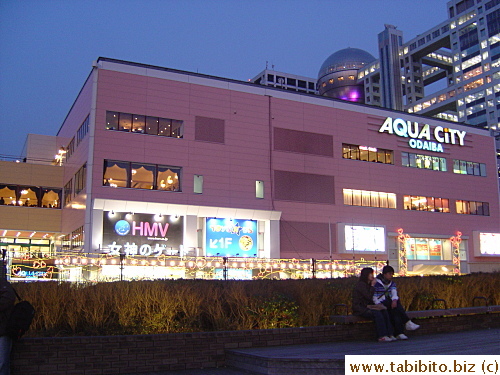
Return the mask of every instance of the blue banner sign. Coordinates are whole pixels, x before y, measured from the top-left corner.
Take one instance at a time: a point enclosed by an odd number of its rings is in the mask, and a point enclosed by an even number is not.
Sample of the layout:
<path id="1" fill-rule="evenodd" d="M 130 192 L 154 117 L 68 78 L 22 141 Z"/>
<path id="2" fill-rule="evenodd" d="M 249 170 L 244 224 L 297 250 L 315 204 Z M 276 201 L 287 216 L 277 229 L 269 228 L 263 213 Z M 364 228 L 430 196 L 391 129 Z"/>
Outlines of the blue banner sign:
<path id="1" fill-rule="evenodd" d="M 253 220 L 229 219 L 206 218 L 206 256 L 213 256 L 246 257 L 256 257 L 258 252 L 257 241 L 257 221 Z"/>

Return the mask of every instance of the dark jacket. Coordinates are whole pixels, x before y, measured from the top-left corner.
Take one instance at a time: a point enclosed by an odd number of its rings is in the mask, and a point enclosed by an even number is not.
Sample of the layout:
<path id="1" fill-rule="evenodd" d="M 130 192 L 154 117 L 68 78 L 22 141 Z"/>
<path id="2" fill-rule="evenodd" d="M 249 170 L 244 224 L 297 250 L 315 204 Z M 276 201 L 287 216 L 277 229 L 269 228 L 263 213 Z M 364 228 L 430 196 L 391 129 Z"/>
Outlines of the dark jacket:
<path id="1" fill-rule="evenodd" d="M 367 305 L 373 305 L 374 287 L 362 281 L 358 281 L 353 291 L 352 300 L 352 310 L 354 315 L 360 315 L 364 313 L 368 310 Z"/>
<path id="2" fill-rule="evenodd" d="M 16 300 L 16 296 L 13 288 L 8 281 L 4 279 L 0 279 L 0 336 L 4 336 L 8 319 L 10 316 Z"/>

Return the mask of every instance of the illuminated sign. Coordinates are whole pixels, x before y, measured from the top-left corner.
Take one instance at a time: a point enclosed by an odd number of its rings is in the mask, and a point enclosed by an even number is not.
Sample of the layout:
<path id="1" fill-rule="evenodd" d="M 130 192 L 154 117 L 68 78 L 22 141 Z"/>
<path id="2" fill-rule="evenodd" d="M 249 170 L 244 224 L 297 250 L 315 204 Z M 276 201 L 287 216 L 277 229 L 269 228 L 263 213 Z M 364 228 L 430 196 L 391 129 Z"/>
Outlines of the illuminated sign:
<path id="1" fill-rule="evenodd" d="M 345 246 L 346 252 L 352 251 L 357 252 L 385 252 L 385 227 L 372 226 L 344 225 L 345 237 Z"/>
<path id="2" fill-rule="evenodd" d="M 213 218 L 207 218 L 206 223 L 206 256 L 225 256 L 256 257 L 258 252 L 257 241 L 257 221 L 253 220 L 223 219 Z"/>
<path id="3" fill-rule="evenodd" d="M 12 264 L 11 269 L 11 279 L 52 279 L 55 273 L 57 273 L 57 269 L 52 266 L 46 266 L 46 264 L 42 264 L 36 265 L 43 262 L 35 261 L 33 265 L 19 264 Z"/>
<path id="4" fill-rule="evenodd" d="M 487 255 L 500 256 L 500 233 L 479 233 L 479 237 L 480 255 Z"/>
<path id="5" fill-rule="evenodd" d="M 411 148 L 436 152 L 444 152 L 443 145 L 441 144 L 448 144 L 464 146 L 466 131 L 462 131 L 455 129 L 437 126 L 432 130 L 428 124 L 421 124 L 417 122 L 407 121 L 400 118 L 394 119 L 390 117 L 387 117 L 379 130 L 380 134 L 386 132 L 390 134 L 394 134 L 401 137 L 410 138 L 408 143 Z"/>
<path id="6" fill-rule="evenodd" d="M 181 255 L 182 244 L 183 240 L 183 217 L 171 215 L 136 214 L 126 213 L 104 212 L 103 219 L 103 251 L 111 255 L 142 256 Z"/>

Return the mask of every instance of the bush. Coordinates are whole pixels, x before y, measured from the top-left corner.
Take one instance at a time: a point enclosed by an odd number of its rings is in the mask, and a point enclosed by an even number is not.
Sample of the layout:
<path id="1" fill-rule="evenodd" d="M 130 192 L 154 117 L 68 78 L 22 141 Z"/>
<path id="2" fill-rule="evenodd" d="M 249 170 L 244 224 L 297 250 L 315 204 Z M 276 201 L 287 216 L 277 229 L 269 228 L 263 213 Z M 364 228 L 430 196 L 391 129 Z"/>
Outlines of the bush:
<path id="1" fill-rule="evenodd" d="M 350 308 L 351 292 L 357 278 L 340 279 L 266 280 L 242 281 L 192 280 L 170 280 L 103 283 L 89 285 L 47 282 L 15 284 L 17 291 L 35 306 L 36 315 L 28 336 L 52 336 L 141 334 L 225 330 L 258 329 L 326 325 L 335 304 L 344 303 Z M 446 299 L 449 308 L 471 306 L 473 297 L 482 296 L 488 298 L 490 304 L 500 304 L 500 273 L 476 274 L 455 277 L 443 276 L 397 278 L 398 291 L 403 304 L 409 310 L 422 310 L 430 308 L 433 298 Z"/>

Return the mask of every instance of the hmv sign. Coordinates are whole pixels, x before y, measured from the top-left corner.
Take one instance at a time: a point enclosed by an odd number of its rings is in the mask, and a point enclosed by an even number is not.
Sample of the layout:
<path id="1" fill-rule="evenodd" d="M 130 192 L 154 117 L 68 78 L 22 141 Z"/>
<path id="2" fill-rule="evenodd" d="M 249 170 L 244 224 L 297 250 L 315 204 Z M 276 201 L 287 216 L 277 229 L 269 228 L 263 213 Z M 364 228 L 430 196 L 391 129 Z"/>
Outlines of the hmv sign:
<path id="1" fill-rule="evenodd" d="M 159 215 L 147 214 L 125 213 L 109 211 L 105 211 L 103 217 L 103 243 L 102 241 L 103 252 L 112 255 L 117 255 L 124 254 L 127 256 L 150 256 L 157 257 L 161 255 L 182 255 L 183 231 L 183 218 L 175 215 Z"/>

